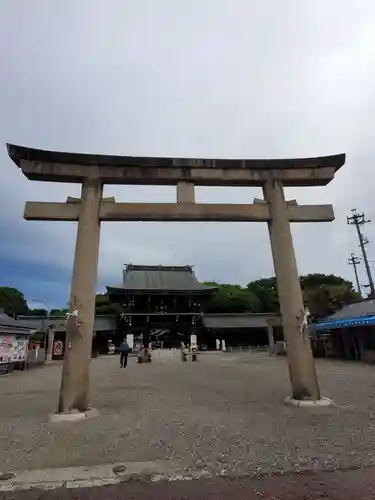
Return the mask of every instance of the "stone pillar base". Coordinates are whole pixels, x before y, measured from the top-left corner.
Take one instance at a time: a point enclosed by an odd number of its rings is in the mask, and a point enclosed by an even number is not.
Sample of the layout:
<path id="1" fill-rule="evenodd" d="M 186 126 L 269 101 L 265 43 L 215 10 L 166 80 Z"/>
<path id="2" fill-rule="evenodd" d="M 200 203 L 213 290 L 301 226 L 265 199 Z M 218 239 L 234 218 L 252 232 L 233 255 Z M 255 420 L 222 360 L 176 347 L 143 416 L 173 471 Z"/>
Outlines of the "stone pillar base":
<path id="1" fill-rule="evenodd" d="M 298 400 L 291 397 L 288 397 L 284 399 L 284 403 L 288 405 L 299 407 L 309 408 L 320 407 L 325 407 L 334 405 L 333 401 L 330 399 L 326 397 L 322 397 L 321 399 L 317 400 Z"/>
<path id="2" fill-rule="evenodd" d="M 84 412 L 74 411 L 67 413 L 58 413 L 49 415 L 49 419 L 51 423 L 72 422 L 84 420 L 90 418 L 94 418 L 99 416 L 99 412 L 96 408 L 91 408 Z"/>

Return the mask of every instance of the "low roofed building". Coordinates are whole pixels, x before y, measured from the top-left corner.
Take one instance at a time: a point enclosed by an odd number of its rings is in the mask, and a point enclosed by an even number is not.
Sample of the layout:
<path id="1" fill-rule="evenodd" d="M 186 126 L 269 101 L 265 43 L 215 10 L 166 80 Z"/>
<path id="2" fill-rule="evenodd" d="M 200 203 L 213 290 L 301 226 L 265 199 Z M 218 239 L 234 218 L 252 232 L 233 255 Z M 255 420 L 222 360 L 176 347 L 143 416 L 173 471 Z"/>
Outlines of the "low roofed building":
<path id="1" fill-rule="evenodd" d="M 6 314 L 3 309 L 0 309 L 0 373 L 12 371 L 15 367 L 24 368 L 27 362 L 29 341 L 35 330 L 30 325 L 26 325 L 14 318 Z"/>
<path id="2" fill-rule="evenodd" d="M 315 334 L 317 346 L 320 355 L 324 355 L 340 357 L 347 359 L 354 359 L 375 362 L 375 299 L 371 298 L 349 304 L 345 306 L 334 314 L 328 317 L 312 326 L 312 329 Z"/>

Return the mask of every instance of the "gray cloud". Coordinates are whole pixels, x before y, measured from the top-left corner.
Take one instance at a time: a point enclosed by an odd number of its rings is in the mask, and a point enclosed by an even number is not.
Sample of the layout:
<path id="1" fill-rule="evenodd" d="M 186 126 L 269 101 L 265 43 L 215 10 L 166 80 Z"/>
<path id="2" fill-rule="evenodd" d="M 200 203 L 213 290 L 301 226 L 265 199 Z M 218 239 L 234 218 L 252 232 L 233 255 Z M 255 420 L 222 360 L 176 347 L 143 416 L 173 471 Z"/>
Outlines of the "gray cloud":
<path id="1" fill-rule="evenodd" d="M 180 2 L 169 0 L 89 0 L 54 2 L 47 0 L 3 0 L 0 22 L 0 58 L 2 71 L 0 133 L 3 145 L 7 141 L 46 149 L 136 155 L 231 157 L 265 157 L 312 156 L 343 152 L 348 154 L 347 164 L 327 188 L 288 189 L 286 194 L 302 203 L 334 203 L 338 220 L 331 224 L 302 225 L 292 227 L 300 272 L 332 272 L 352 278 L 347 259 L 349 251 L 357 248 L 354 230 L 346 226 L 346 214 L 355 206 L 375 218 L 371 197 L 375 187 L 374 159 L 375 63 L 375 4 L 370 0 L 342 0 L 303 2 L 296 0 L 267 0 L 260 2 L 245 0 L 215 0 Z M 112 224 L 103 224 L 99 274 L 99 285 L 118 281 L 124 262 L 194 264 L 201 279 L 243 283 L 273 273 L 266 226 L 257 224 Z M 7 157 L 4 147 L 0 152 L 3 172 L 0 185 L 1 220 L 8 225 L 8 237 L 1 248 L 19 259 L 57 265 L 69 273 L 72 265 L 75 231 L 73 223 L 30 223 L 21 220 L 25 200 L 61 200 L 79 193 L 79 186 L 27 182 Z M 172 201 L 175 195 L 172 188 L 107 187 L 105 193 L 123 201 Z M 260 189 L 197 188 L 198 201 L 246 202 L 260 195 Z M 368 225 L 365 232 L 375 242 L 374 226 Z"/>

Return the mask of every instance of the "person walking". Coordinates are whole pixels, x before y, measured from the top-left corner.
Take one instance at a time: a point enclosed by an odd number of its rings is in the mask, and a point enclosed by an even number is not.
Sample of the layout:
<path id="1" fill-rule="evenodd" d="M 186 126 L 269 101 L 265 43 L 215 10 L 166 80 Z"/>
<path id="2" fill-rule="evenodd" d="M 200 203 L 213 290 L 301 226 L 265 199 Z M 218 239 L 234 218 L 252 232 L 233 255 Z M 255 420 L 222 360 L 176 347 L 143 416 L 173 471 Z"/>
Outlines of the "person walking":
<path id="1" fill-rule="evenodd" d="M 130 351 L 130 348 L 126 340 L 127 339 L 124 339 L 120 346 L 119 351 L 120 349 L 120 366 L 121 368 L 125 368 L 127 365 L 128 356 Z"/>

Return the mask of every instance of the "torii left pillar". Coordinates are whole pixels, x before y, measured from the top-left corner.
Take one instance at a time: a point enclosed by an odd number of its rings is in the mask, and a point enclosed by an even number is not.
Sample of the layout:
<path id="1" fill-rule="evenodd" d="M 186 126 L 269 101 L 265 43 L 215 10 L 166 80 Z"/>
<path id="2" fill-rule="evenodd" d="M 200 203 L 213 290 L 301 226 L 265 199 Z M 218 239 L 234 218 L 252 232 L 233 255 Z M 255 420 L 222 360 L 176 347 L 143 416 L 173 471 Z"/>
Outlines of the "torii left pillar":
<path id="1" fill-rule="evenodd" d="M 73 271 L 70 298 L 63 369 L 58 411 L 62 413 L 68 413 L 75 410 L 82 412 L 88 411 L 89 383 L 89 371 L 92 349 L 92 343 L 95 315 L 95 296 L 100 237 L 100 224 L 99 213 L 103 190 L 103 182 L 99 179 L 87 178 L 83 180 L 82 186 Z"/>

